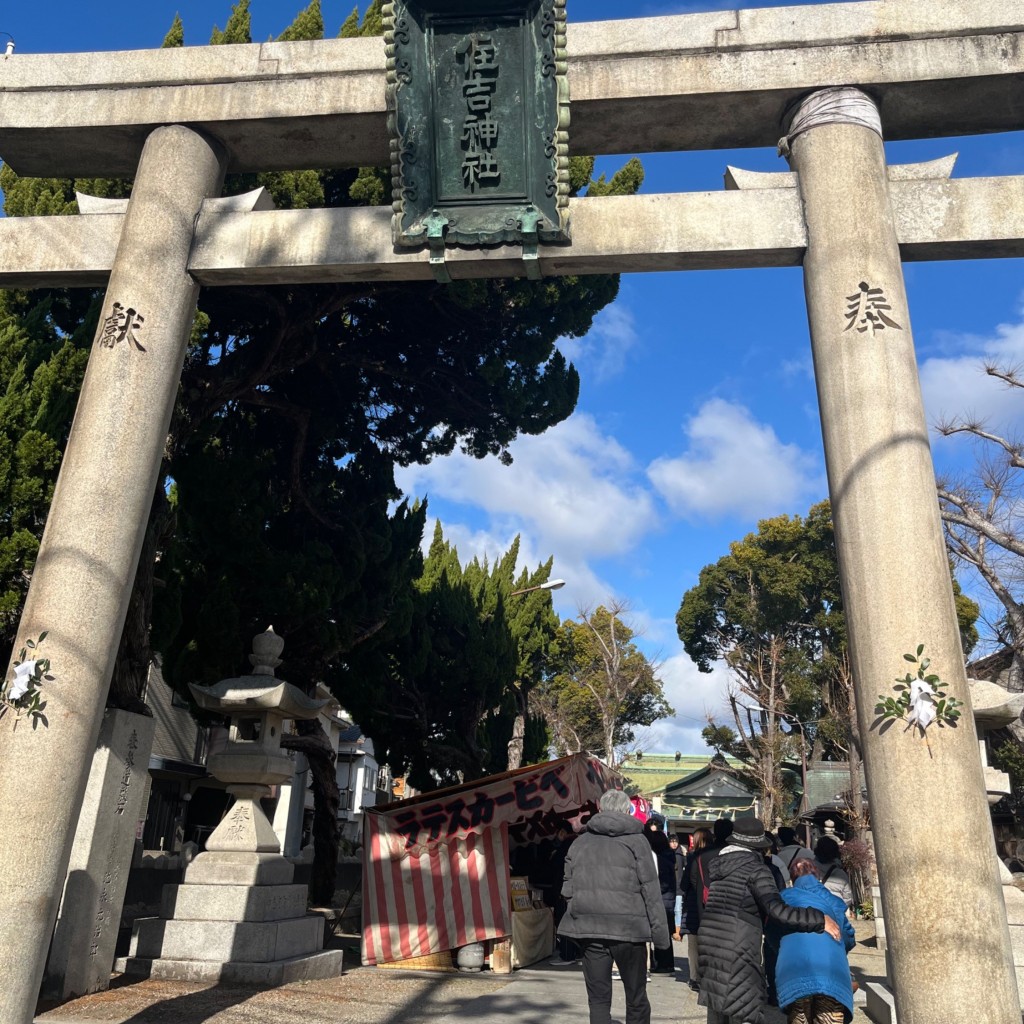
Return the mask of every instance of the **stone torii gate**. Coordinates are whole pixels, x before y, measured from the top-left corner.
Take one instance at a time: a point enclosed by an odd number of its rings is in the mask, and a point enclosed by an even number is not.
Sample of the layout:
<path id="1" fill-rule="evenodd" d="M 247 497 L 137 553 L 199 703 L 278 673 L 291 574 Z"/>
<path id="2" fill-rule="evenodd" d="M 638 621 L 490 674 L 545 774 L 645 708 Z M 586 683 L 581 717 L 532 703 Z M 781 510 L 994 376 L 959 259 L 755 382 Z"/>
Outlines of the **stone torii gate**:
<path id="1" fill-rule="evenodd" d="M 538 248 L 543 275 L 803 265 L 826 456 L 899 1018 L 903 1024 L 1019 1024 L 1020 1009 L 973 721 L 931 733 L 931 750 L 900 728 L 879 730 L 873 708 L 916 644 L 923 643 L 952 696 L 969 703 L 900 261 L 1024 255 L 1024 177 L 949 180 L 949 167 L 887 168 L 881 140 L 1019 130 L 1024 124 L 1024 0 L 961 0 L 954 4 L 867 0 L 863 2 L 571 25 L 569 33 L 573 152 L 595 154 L 774 145 L 785 135 L 792 172 L 771 177 L 731 173 L 726 192 L 573 200 L 573 243 Z M 23 56 L 0 59 L 0 154 L 20 175 L 135 176 L 127 208 L 63 218 L 12 219 L 0 222 L 0 287 L 107 286 L 104 313 L 121 325 L 120 342 L 100 323 L 18 636 L 49 630 L 48 653 L 58 680 L 47 689 L 49 727 L 12 729 L 11 715 L 0 720 L 0 1015 L 5 1024 L 29 1024 L 152 497 L 199 287 L 431 277 L 426 255 L 392 248 L 389 209 L 282 211 L 217 206 L 224 172 L 389 164 L 382 42 L 359 39 L 117 53 Z M 452 279 L 524 274 L 519 245 L 448 252 L 445 266 Z M 25 779 L 46 801 L 25 805 Z"/>

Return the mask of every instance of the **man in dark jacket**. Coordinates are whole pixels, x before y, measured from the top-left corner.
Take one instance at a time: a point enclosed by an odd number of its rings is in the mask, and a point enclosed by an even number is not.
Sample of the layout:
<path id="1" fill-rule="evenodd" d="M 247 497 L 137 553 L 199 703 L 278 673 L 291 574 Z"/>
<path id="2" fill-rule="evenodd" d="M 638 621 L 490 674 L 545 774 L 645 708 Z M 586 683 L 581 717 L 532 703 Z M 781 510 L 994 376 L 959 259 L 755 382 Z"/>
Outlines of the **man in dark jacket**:
<path id="1" fill-rule="evenodd" d="M 562 894 L 569 905 L 558 927 L 558 935 L 574 939 L 583 947 L 583 968 L 588 997 L 591 1024 L 611 1024 L 612 962 L 620 972 L 626 998 L 626 1024 L 650 1024 L 651 1007 L 646 994 L 647 966 L 647 943 L 652 941 L 657 949 L 672 949 L 654 858 L 639 821 L 629 814 L 630 800 L 622 791 L 611 790 L 602 795 L 598 812 L 568 850 Z"/>
<path id="2" fill-rule="evenodd" d="M 835 920 L 810 907 L 790 907 L 783 902 L 762 854 L 771 844 L 759 819 L 738 819 L 729 842 L 709 864 L 710 883 L 708 899 L 700 929 L 701 1004 L 708 1006 L 708 1024 L 761 1024 L 766 1003 L 765 981 L 761 958 L 763 922 L 770 919 L 789 931 L 826 932 L 839 942 L 841 932 Z"/>

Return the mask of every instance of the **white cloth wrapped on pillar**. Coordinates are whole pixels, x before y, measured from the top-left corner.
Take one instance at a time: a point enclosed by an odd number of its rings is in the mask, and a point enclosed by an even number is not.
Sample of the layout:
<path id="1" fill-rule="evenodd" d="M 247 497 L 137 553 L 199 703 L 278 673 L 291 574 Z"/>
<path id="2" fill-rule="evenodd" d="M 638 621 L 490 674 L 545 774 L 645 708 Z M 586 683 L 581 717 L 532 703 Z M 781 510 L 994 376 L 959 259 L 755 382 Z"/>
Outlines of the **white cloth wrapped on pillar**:
<path id="1" fill-rule="evenodd" d="M 861 90 L 853 87 L 835 87 L 817 90 L 799 103 L 790 119 L 787 134 L 781 138 L 778 144 L 779 156 L 788 157 L 792 140 L 802 133 L 819 126 L 836 123 L 861 125 L 874 131 L 883 138 L 880 116 L 875 102 Z"/>

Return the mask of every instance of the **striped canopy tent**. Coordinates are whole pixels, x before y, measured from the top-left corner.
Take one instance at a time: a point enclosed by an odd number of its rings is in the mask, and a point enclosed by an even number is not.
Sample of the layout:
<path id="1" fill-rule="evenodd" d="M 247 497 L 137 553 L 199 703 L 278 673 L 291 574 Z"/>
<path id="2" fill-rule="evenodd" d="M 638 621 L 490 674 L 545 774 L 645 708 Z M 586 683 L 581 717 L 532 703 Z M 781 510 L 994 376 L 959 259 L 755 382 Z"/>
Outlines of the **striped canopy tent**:
<path id="1" fill-rule="evenodd" d="M 592 755 L 577 754 L 364 811 L 362 964 L 383 964 L 457 948 L 473 942 L 502 938 L 513 933 L 509 872 L 510 846 L 551 838 L 564 822 L 577 829 L 597 810 L 597 801 L 605 790 L 622 787 L 622 778 Z"/>

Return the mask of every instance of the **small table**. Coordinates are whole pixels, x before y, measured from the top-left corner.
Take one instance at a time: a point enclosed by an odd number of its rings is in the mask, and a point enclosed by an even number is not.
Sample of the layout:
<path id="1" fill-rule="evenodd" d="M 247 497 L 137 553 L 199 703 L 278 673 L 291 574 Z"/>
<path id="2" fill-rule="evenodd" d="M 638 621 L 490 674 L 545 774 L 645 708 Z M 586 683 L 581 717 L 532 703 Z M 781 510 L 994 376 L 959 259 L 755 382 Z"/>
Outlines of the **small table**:
<path id="1" fill-rule="evenodd" d="M 554 946 L 554 917 L 551 908 L 545 908 L 517 911 L 512 912 L 512 967 L 515 969 L 528 966 L 552 954 Z"/>

